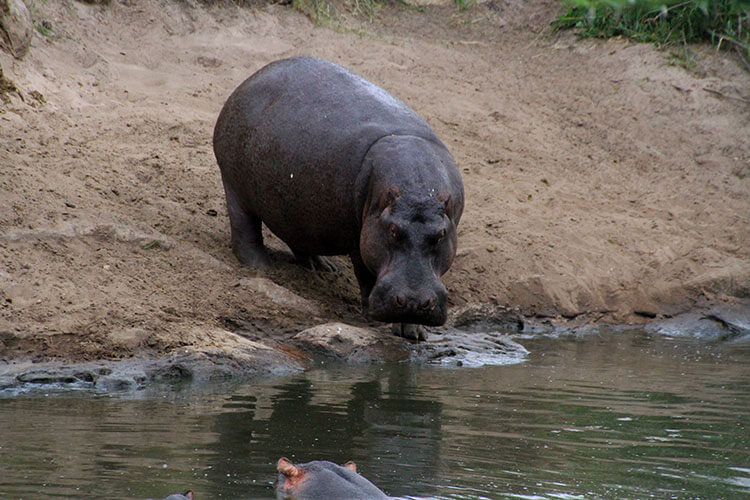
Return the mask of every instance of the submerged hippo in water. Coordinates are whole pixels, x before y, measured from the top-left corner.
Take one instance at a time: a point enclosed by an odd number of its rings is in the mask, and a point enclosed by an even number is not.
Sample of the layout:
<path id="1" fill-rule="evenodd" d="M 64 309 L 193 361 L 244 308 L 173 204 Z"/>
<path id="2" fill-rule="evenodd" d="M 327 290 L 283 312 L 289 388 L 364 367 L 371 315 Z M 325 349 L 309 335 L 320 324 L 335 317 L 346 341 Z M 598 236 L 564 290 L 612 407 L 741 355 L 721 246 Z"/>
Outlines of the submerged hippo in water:
<path id="1" fill-rule="evenodd" d="M 195 496 L 193 491 L 189 490 L 187 490 L 187 491 L 183 493 L 173 494 L 166 497 L 162 500 L 195 500 Z M 150 500 L 152 499 L 147 499 Z"/>
<path id="2" fill-rule="evenodd" d="M 276 465 L 279 475 L 275 484 L 277 500 L 380 500 L 390 498 L 373 484 L 357 472 L 355 462 L 349 462 L 343 466 L 327 461 L 313 461 L 305 464 L 295 465 L 285 458 L 281 458 Z"/>
<path id="3" fill-rule="evenodd" d="M 262 223 L 289 246 L 299 262 L 314 269 L 333 269 L 324 255 L 349 255 L 359 284 L 365 313 L 372 319 L 396 324 L 395 333 L 417 339 L 424 338 L 424 329 L 414 325 L 442 325 L 447 317 L 446 290 L 439 278 L 451 267 L 457 247 L 456 230 L 464 207 L 464 193 L 460 174 L 449 151 L 420 116 L 387 92 L 342 67 L 320 59 L 301 57 L 276 61 L 264 67 L 242 83 L 226 101 L 215 127 L 213 143 L 226 195 L 233 251 L 242 263 L 256 267 L 266 267 L 270 261 L 262 240 Z"/>

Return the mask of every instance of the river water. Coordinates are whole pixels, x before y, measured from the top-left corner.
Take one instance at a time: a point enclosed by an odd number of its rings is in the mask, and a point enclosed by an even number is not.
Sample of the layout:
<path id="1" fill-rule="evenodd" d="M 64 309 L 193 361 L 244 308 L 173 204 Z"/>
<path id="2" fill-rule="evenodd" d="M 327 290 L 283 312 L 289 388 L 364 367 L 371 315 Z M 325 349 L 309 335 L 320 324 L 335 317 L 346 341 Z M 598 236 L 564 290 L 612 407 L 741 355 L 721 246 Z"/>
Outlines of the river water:
<path id="1" fill-rule="evenodd" d="M 199 499 L 272 499 L 276 460 L 283 455 L 296 462 L 322 459 L 357 462 L 359 471 L 389 494 L 404 498 L 455 499 L 516 498 L 539 499 L 685 498 L 718 499 L 750 498 L 750 342 L 715 343 L 655 336 L 633 331 L 515 339 L 530 351 L 520 364 L 476 367 L 403 364 L 352 367 L 324 364 L 299 376 L 204 387 L 165 386 L 121 394 L 31 394 L 0 399 L 0 498 L 42 499 L 47 498 L 101 499 L 162 497 L 190 487 Z"/>

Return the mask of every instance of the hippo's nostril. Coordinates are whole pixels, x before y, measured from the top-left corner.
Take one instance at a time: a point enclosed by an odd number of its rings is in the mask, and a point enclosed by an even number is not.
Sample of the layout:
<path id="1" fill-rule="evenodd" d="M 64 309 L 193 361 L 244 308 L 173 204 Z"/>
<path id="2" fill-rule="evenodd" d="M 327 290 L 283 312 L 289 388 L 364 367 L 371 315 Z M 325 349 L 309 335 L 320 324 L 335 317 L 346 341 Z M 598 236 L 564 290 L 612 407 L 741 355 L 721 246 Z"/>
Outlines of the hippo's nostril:
<path id="1" fill-rule="evenodd" d="M 403 295 L 397 294 L 394 298 L 396 305 L 402 307 L 406 305 L 406 299 Z"/>
<path id="2" fill-rule="evenodd" d="M 420 309 L 427 310 L 432 308 L 435 302 L 435 301 L 434 297 L 431 297 L 426 300 L 420 304 Z"/>

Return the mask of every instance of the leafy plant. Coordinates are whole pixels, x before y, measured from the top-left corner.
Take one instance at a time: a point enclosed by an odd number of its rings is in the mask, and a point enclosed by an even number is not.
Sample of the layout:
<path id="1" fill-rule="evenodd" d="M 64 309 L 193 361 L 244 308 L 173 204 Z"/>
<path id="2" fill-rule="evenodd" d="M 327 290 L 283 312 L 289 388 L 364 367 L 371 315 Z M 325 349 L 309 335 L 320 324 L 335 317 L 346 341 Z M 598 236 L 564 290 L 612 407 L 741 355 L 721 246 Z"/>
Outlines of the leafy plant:
<path id="1" fill-rule="evenodd" d="M 476 4 L 476 0 L 455 0 L 455 3 L 459 10 L 462 11 L 466 9 L 475 5 Z"/>
<path id="2" fill-rule="evenodd" d="M 553 29 L 577 29 L 582 36 L 604 38 L 621 35 L 640 42 L 651 42 L 659 44 L 685 44 L 698 41 L 709 40 L 719 48 L 732 47 L 750 70 L 750 0 L 563 0 L 568 6 L 568 10 L 553 23 Z"/>
<path id="3" fill-rule="evenodd" d="M 292 3 L 293 7 L 301 12 L 311 19 L 316 25 L 321 25 L 329 23 L 334 19 L 334 9 L 332 5 L 324 0 L 293 0 Z"/>
<path id="4" fill-rule="evenodd" d="M 37 32 L 41 35 L 48 38 L 56 38 L 56 34 L 51 24 L 48 21 L 45 20 L 41 21 L 34 21 L 34 26 Z"/>

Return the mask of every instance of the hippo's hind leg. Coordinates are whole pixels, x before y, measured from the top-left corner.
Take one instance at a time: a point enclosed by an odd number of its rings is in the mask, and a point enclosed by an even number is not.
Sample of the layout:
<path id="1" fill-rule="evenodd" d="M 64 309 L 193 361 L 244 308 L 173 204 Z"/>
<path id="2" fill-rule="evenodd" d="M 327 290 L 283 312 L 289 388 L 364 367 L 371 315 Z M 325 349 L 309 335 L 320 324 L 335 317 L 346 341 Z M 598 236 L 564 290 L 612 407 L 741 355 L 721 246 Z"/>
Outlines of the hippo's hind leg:
<path id="1" fill-rule="evenodd" d="M 238 197 L 230 187 L 224 182 L 226 201 L 230 223 L 232 248 L 234 253 L 242 264 L 252 267 L 262 269 L 268 267 L 271 262 L 263 243 L 262 230 L 262 220 L 256 215 L 245 210 L 239 202 Z"/>
<path id="2" fill-rule="evenodd" d="M 336 266 L 330 260 L 323 256 L 317 255 L 308 255 L 292 250 L 297 261 L 301 266 L 315 271 L 330 272 L 337 272 L 338 270 Z"/>

